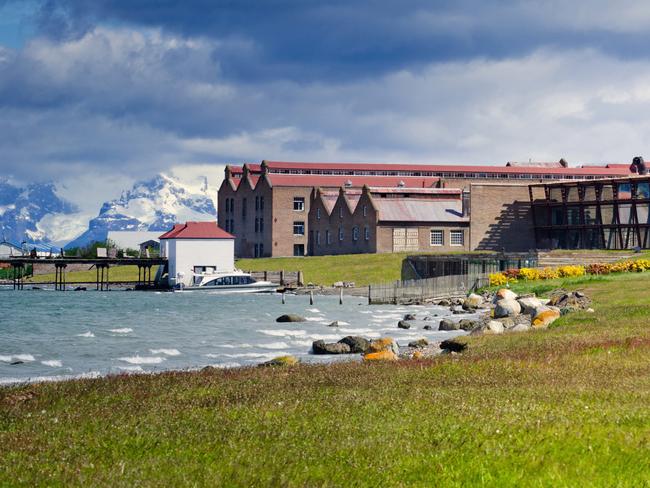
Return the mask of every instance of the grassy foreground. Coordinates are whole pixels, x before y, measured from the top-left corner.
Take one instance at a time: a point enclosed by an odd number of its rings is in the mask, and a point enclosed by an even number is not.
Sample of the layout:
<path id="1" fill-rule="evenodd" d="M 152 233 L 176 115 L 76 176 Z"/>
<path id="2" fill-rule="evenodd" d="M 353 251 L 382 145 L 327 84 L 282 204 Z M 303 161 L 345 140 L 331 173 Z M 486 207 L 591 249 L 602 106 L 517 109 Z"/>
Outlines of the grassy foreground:
<path id="1" fill-rule="evenodd" d="M 650 274 L 642 272 L 573 282 L 573 287 L 586 288 L 594 300 L 595 315 L 582 312 L 561 317 L 552 329 L 520 334 L 471 338 L 467 353 L 430 360 L 380 364 L 345 364 L 277 369 L 260 368 L 108 378 L 0 389 L 0 485 L 217 486 L 638 486 L 650 484 L 650 293 Z"/>

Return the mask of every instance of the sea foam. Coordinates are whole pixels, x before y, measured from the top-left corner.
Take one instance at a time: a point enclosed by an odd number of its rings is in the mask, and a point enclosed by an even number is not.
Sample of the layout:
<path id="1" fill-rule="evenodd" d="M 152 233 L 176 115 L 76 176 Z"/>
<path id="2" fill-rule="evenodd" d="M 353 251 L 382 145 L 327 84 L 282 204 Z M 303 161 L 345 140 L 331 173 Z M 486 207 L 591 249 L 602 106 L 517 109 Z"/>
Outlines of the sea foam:
<path id="1" fill-rule="evenodd" d="M 91 338 L 96 336 L 91 332 L 91 331 L 87 331 L 87 332 L 75 335 L 78 337 L 82 337 Z"/>
<path id="2" fill-rule="evenodd" d="M 30 362 L 35 360 L 34 356 L 30 354 L 16 354 L 14 355 L 0 355 L 0 361 L 9 363 L 17 361 Z"/>
<path id="3" fill-rule="evenodd" d="M 118 328 L 116 329 L 110 329 L 109 331 L 114 333 L 121 334 L 125 334 L 133 332 L 133 329 L 131 328 Z"/>
<path id="4" fill-rule="evenodd" d="M 45 361 L 41 361 L 41 364 L 52 367 L 62 367 L 62 361 L 58 360 L 43 360 Z"/>
<path id="5" fill-rule="evenodd" d="M 155 355 L 158 354 L 163 354 L 169 356 L 177 356 L 181 354 L 177 349 L 167 349 L 161 348 L 163 349 L 149 349 L 150 353 Z"/>
<path id="6" fill-rule="evenodd" d="M 274 330 L 259 330 L 257 331 L 263 334 L 273 336 L 294 336 L 298 337 L 307 335 L 305 330 L 299 330 L 277 329 Z"/>
<path id="7" fill-rule="evenodd" d="M 135 356 L 133 357 L 126 357 L 118 358 L 119 360 L 127 362 L 131 364 L 159 364 L 166 360 L 162 357 L 147 357 Z"/>

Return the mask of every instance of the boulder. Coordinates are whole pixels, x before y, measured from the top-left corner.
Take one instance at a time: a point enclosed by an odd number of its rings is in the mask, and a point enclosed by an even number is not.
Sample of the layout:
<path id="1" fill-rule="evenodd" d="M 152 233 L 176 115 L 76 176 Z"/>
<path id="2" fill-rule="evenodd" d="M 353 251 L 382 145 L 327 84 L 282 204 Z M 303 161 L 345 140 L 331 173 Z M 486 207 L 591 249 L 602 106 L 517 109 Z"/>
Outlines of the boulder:
<path id="1" fill-rule="evenodd" d="M 545 328 L 560 317 L 560 312 L 549 308 L 549 309 L 543 311 L 533 317 L 532 324 L 532 328 Z"/>
<path id="2" fill-rule="evenodd" d="M 328 327 L 339 327 L 341 325 L 339 321 L 334 321 L 330 323 L 329 322 Z"/>
<path id="3" fill-rule="evenodd" d="M 497 321 L 501 323 L 505 329 L 507 329 L 512 328 L 515 324 L 515 322 L 513 318 L 509 317 L 503 317 L 505 318 L 494 319 Z"/>
<path id="4" fill-rule="evenodd" d="M 521 308 L 521 313 L 530 315 L 534 316 L 536 309 L 543 306 L 542 302 L 534 296 L 527 296 L 529 297 L 518 298 L 517 301 Z"/>
<path id="5" fill-rule="evenodd" d="M 450 319 L 445 318 L 440 321 L 439 328 L 439 330 L 444 331 L 459 330 L 460 328 L 459 323 L 454 322 Z"/>
<path id="6" fill-rule="evenodd" d="M 419 351 L 415 351 L 411 357 L 411 359 L 418 360 L 423 358 L 425 356 Z"/>
<path id="7" fill-rule="evenodd" d="M 495 320 L 490 320 L 487 324 L 486 329 L 485 327 L 484 333 L 489 334 L 501 334 L 503 333 L 505 329 L 503 324 L 499 321 Z"/>
<path id="8" fill-rule="evenodd" d="M 276 322 L 304 322 L 307 320 L 303 317 L 295 314 L 286 314 L 279 316 L 276 320 Z"/>
<path id="9" fill-rule="evenodd" d="M 368 353 L 363 356 L 364 361 L 394 361 L 398 360 L 398 356 L 394 352 L 390 350 L 383 350 L 385 351 L 373 352 Z"/>
<path id="10" fill-rule="evenodd" d="M 460 329 L 463 330 L 467 331 L 471 331 L 479 327 L 480 325 L 479 321 L 467 319 L 462 319 L 458 324 Z"/>
<path id="11" fill-rule="evenodd" d="M 425 330 L 433 330 L 433 327 L 432 326 L 427 324 L 428 325 L 426 325 L 422 328 Z"/>
<path id="12" fill-rule="evenodd" d="M 371 341 L 367 352 L 372 352 L 391 351 L 398 356 L 399 352 L 399 347 L 395 341 L 391 338 L 382 338 Z"/>
<path id="13" fill-rule="evenodd" d="M 415 348 L 423 348 L 429 345 L 428 339 L 424 338 L 420 338 L 420 339 L 413 341 L 409 342 L 408 347 Z"/>
<path id="14" fill-rule="evenodd" d="M 446 340 L 441 342 L 440 347 L 441 349 L 446 350 L 452 352 L 461 352 L 467 349 L 467 345 L 465 342 L 461 342 L 455 339 Z"/>
<path id="15" fill-rule="evenodd" d="M 398 323 L 398 328 L 403 329 L 410 329 L 411 327 L 411 326 L 408 322 L 404 320 L 400 320 Z"/>
<path id="16" fill-rule="evenodd" d="M 510 317 L 514 317 L 518 315 L 521 311 L 521 307 L 518 302 L 514 299 L 502 299 L 496 302 L 494 312 L 494 318 Z"/>
<path id="17" fill-rule="evenodd" d="M 406 315 L 405 313 L 403 320 L 405 321 L 409 321 L 416 320 L 416 318 L 415 314 L 407 313 Z"/>
<path id="18" fill-rule="evenodd" d="M 530 326 L 527 325 L 522 323 L 519 323 L 508 329 L 506 329 L 506 332 L 510 333 L 519 332 L 525 332 L 530 330 Z"/>
<path id="19" fill-rule="evenodd" d="M 456 305 L 456 306 L 451 307 L 450 311 L 451 310 L 453 314 L 463 314 L 467 313 L 467 310 L 462 307 L 464 306 L 460 305 Z"/>
<path id="20" fill-rule="evenodd" d="M 472 293 L 464 300 L 463 304 L 463 308 L 472 310 L 481 307 L 483 304 L 483 297 L 479 295 Z"/>
<path id="21" fill-rule="evenodd" d="M 326 343 L 322 340 L 313 341 L 312 348 L 314 354 L 346 354 L 351 353 L 351 349 L 349 345 L 344 343 Z"/>
<path id="22" fill-rule="evenodd" d="M 368 349 L 370 345 L 370 341 L 362 337 L 358 336 L 346 336 L 338 342 L 341 343 L 346 344 L 350 347 L 350 352 L 355 353 L 365 353 Z"/>
<path id="23" fill-rule="evenodd" d="M 449 300 L 445 299 L 438 301 L 437 305 L 440 306 L 450 306 L 451 304 L 451 302 Z"/>
<path id="24" fill-rule="evenodd" d="M 506 288 L 502 288 L 496 291 L 493 299 L 493 303 L 497 303 L 499 301 L 503 299 L 508 299 L 514 300 L 518 299 L 516 294 L 510 290 Z"/>
<path id="25" fill-rule="evenodd" d="M 299 360 L 295 356 L 289 355 L 280 356 L 268 361 L 262 363 L 258 366 L 264 367 L 265 366 L 292 366 L 298 364 Z"/>

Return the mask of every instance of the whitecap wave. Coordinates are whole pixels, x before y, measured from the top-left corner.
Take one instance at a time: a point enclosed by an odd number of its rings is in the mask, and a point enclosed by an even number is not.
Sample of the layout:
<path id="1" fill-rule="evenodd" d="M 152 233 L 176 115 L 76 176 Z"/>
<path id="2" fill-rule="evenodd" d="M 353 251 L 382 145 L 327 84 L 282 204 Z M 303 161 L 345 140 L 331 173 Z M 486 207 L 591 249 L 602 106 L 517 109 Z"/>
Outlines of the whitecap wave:
<path id="1" fill-rule="evenodd" d="M 285 349 L 291 347 L 284 342 L 272 342 L 274 343 L 258 344 L 255 346 L 264 349 Z"/>
<path id="2" fill-rule="evenodd" d="M 87 331 L 87 332 L 75 335 L 78 337 L 83 337 L 90 338 L 95 337 L 94 333 L 90 332 L 92 331 Z"/>
<path id="3" fill-rule="evenodd" d="M 313 340 L 338 340 L 342 337 L 341 336 L 340 334 L 312 334 L 308 336 L 308 337 Z"/>
<path id="4" fill-rule="evenodd" d="M 208 366 L 221 369 L 241 367 L 241 364 L 237 362 L 226 362 L 224 363 L 211 364 Z"/>
<path id="5" fill-rule="evenodd" d="M 298 337 L 306 335 L 306 330 L 298 330 L 278 329 L 273 330 L 260 330 L 256 331 L 266 335 L 275 336 L 293 336 Z"/>
<path id="6" fill-rule="evenodd" d="M 322 313 L 319 309 L 315 308 L 310 308 L 305 310 L 308 312 L 313 313 Z"/>
<path id="7" fill-rule="evenodd" d="M 4 362 L 9 363 L 17 361 L 28 362 L 36 361 L 35 360 L 34 356 L 30 354 L 16 354 L 14 355 L 0 355 L 0 362 Z"/>
<path id="8" fill-rule="evenodd" d="M 168 349 L 162 348 L 160 349 L 149 349 L 150 353 L 155 355 L 158 354 L 163 354 L 169 356 L 177 356 L 181 354 L 177 349 Z"/>
<path id="9" fill-rule="evenodd" d="M 52 367 L 62 367 L 62 361 L 58 360 L 43 360 L 45 361 L 41 361 L 41 364 Z"/>
<path id="10" fill-rule="evenodd" d="M 135 366 L 119 366 L 118 368 L 123 371 L 130 372 L 144 372 L 143 368 L 142 367 L 138 365 L 133 365 Z"/>
<path id="11" fill-rule="evenodd" d="M 275 358 L 284 354 L 290 354 L 289 352 L 279 351 L 274 352 L 262 353 L 249 353 L 227 354 L 222 354 L 221 357 L 234 358 L 240 358 L 261 359 L 271 359 Z"/>
<path id="12" fill-rule="evenodd" d="M 131 328 L 118 328 L 116 329 L 110 329 L 109 331 L 114 333 L 121 334 L 125 334 L 133 332 L 133 329 Z"/>
<path id="13" fill-rule="evenodd" d="M 243 344 L 236 345 L 232 344 L 223 344 L 217 345 L 217 347 L 229 349 L 242 348 L 249 348 L 253 347 L 252 345 L 247 343 L 243 343 Z"/>
<path id="14" fill-rule="evenodd" d="M 312 322 L 319 322 L 323 321 L 323 317 L 319 316 L 317 317 L 306 317 L 306 320 Z"/>
<path id="15" fill-rule="evenodd" d="M 0 386 L 6 385 L 51 382 L 64 381 L 78 379 L 91 379 L 98 378 L 102 376 L 101 372 L 92 371 L 90 372 L 74 375 L 39 376 L 26 378 L 0 378 Z"/>
<path id="16" fill-rule="evenodd" d="M 127 362 L 131 364 L 159 364 L 166 360 L 164 359 L 166 358 L 157 356 L 153 357 L 147 357 L 136 356 L 132 357 L 125 357 L 117 358 L 121 361 Z"/>

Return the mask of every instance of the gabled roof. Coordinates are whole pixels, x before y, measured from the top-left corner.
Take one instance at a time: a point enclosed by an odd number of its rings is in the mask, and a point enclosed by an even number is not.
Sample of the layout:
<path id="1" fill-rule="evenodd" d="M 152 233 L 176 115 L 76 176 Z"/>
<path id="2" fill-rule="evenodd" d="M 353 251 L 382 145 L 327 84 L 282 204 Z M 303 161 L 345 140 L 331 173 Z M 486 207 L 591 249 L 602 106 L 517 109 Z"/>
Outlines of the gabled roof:
<path id="1" fill-rule="evenodd" d="M 234 239 L 235 237 L 231 234 L 220 228 L 214 221 L 200 222 L 194 222 L 190 221 L 183 224 L 175 224 L 173 228 L 159 237 L 159 239 Z"/>
<path id="2" fill-rule="evenodd" d="M 272 186 L 302 187 L 303 186 L 311 187 L 334 188 L 344 187 L 359 188 L 363 187 L 364 185 L 382 187 L 396 187 L 401 184 L 407 187 L 418 188 L 433 187 L 440 179 L 436 177 L 383 176 L 360 176 L 338 175 L 313 175 L 309 174 L 305 175 L 283 174 L 269 174 L 267 176 Z"/>
<path id="3" fill-rule="evenodd" d="M 469 222 L 469 217 L 463 215 L 463 206 L 462 201 L 458 199 L 438 200 L 407 198 L 403 199 L 374 199 L 373 201 L 378 211 L 378 217 L 379 221 L 397 222 L 454 222 L 458 223 Z"/>

